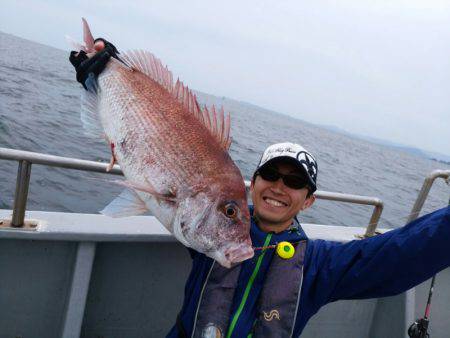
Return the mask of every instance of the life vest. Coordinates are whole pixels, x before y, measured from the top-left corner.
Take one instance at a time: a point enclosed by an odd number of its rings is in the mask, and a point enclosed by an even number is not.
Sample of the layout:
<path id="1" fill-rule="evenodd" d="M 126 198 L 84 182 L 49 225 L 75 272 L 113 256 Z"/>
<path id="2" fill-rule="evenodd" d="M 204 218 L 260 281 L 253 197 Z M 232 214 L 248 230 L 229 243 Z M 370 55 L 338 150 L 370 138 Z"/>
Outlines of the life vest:
<path id="1" fill-rule="evenodd" d="M 306 248 L 306 240 L 293 245 L 297 248 L 293 257 L 289 259 L 284 259 L 274 254 L 257 303 L 257 313 L 252 330 L 246 334 L 254 338 L 267 337 L 292 337 L 298 310 L 303 277 L 303 265 Z M 241 269 L 241 265 L 227 269 L 214 262 L 203 285 L 194 321 L 193 331 L 191 337 L 198 338 L 215 337 L 213 338 L 232 337 L 234 327 L 229 327 L 234 295 Z"/>

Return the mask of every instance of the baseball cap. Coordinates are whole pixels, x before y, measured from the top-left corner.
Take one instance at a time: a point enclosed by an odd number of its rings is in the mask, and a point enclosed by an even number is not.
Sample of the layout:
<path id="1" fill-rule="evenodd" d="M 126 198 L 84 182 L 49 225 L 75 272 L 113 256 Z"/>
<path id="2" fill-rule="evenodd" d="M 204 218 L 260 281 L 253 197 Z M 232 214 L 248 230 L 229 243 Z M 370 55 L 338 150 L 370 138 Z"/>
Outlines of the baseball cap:
<path id="1" fill-rule="evenodd" d="M 270 145 L 264 152 L 257 167 L 255 172 L 262 167 L 275 160 L 284 158 L 289 159 L 300 168 L 308 179 L 312 192 L 318 189 L 316 185 L 318 166 L 317 168 L 317 163 L 313 155 L 300 145 L 294 143 L 286 142 Z"/>

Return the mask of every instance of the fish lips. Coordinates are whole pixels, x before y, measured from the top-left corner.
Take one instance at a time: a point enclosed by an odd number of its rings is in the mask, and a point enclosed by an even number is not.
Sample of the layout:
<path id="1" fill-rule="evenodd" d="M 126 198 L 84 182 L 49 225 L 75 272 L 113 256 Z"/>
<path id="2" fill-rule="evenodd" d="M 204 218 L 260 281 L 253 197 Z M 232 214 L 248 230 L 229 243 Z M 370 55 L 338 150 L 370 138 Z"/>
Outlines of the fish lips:
<path id="1" fill-rule="evenodd" d="M 227 268 L 230 268 L 235 265 L 241 262 L 251 258 L 254 256 L 254 251 L 251 245 L 247 243 L 241 243 L 239 244 L 232 244 L 226 247 L 221 250 L 216 252 L 215 257 L 216 261 L 223 266 Z"/>

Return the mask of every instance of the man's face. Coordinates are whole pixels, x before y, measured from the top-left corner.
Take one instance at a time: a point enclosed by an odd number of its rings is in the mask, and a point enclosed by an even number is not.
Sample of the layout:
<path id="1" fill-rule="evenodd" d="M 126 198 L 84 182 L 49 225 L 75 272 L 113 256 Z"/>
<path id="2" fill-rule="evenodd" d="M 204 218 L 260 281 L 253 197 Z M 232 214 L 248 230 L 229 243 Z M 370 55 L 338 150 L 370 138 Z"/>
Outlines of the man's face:
<path id="1" fill-rule="evenodd" d="M 307 187 L 300 189 L 294 189 L 286 186 L 281 178 L 274 182 L 266 181 L 258 174 L 253 182 L 252 181 L 250 189 L 254 207 L 254 216 L 258 219 L 261 229 L 267 231 L 273 231 L 278 232 L 287 229 L 292 223 L 293 219 L 298 212 L 307 208 L 313 204 L 315 197 L 310 195 L 307 199 L 308 191 Z M 290 174 L 303 175 L 300 169 L 290 162 L 280 161 L 270 165 L 274 167 L 278 172 L 285 175 Z"/>

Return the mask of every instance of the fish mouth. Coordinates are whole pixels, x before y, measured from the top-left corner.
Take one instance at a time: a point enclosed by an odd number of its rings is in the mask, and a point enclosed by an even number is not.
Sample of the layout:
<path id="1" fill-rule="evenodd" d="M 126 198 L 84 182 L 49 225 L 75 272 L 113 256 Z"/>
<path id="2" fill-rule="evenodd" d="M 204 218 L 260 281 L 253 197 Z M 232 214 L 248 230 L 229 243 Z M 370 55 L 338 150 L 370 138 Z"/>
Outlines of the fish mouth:
<path id="1" fill-rule="evenodd" d="M 214 252 L 211 256 L 213 258 L 221 265 L 227 268 L 231 268 L 243 261 L 253 257 L 254 255 L 253 247 L 246 243 L 242 243 L 238 244 L 232 244 L 224 247 Z"/>
<path id="2" fill-rule="evenodd" d="M 239 263 L 243 261 L 253 257 L 254 256 L 254 252 L 252 246 L 246 243 L 241 243 L 240 245 L 228 247 L 224 252 L 224 255 L 226 259 L 227 260 L 232 264 Z"/>

